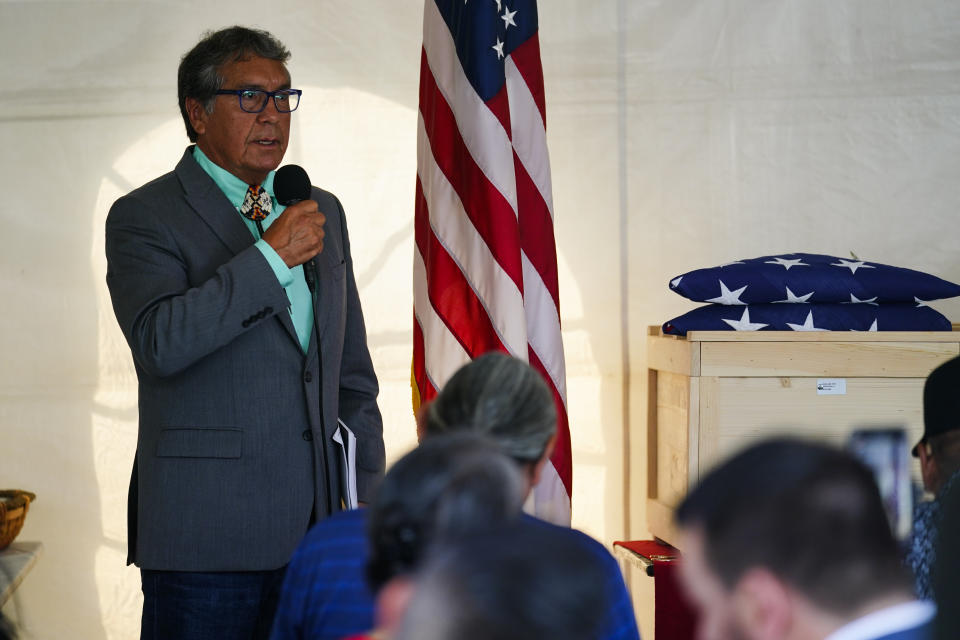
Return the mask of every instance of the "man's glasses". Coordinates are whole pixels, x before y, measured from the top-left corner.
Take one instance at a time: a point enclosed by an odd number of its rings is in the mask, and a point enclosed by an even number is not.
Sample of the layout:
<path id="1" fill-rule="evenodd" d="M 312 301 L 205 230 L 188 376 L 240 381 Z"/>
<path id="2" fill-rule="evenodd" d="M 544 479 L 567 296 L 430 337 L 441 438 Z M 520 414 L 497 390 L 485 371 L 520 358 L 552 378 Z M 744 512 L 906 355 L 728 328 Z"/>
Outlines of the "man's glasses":
<path id="1" fill-rule="evenodd" d="M 297 89 L 283 89 L 275 91 L 269 91 L 254 89 L 245 89 L 241 90 L 217 90 L 215 95 L 237 95 L 240 107 L 244 111 L 250 113 L 261 113 L 266 107 L 271 96 L 278 112 L 288 113 L 297 109 L 302 91 Z"/>

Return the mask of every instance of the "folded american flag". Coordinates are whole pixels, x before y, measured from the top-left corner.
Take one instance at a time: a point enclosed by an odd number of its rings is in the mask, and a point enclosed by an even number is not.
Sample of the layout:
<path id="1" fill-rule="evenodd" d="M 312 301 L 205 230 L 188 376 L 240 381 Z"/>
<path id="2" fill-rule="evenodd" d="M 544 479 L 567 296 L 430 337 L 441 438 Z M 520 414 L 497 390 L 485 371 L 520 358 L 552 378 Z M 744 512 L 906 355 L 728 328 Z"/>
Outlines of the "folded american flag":
<path id="1" fill-rule="evenodd" d="M 909 269 L 877 263 L 815 254 L 795 253 L 741 260 L 714 267 L 694 270 L 672 279 L 669 287 L 678 294 L 695 301 L 731 305 L 766 303 L 853 303 L 922 302 L 960 296 L 960 286 L 929 274 Z"/>
<path id="2" fill-rule="evenodd" d="M 692 330 L 859 331 L 950 331 L 952 326 L 947 318 L 928 306 L 926 302 L 960 295 L 960 286 L 927 273 L 879 263 L 816 254 L 795 253 L 740 260 L 709 268 L 698 269 L 673 278 L 669 284 L 673 291 L 692 300 L 710 303 L 664 323 L 664 333 L 682 335 Z"/>
<path id="3" fill-rule="evenodd" d="M 814 304 L 752 304 L 748 306 L 736 306 L 717 304 L 704 305 L 663 324 L 664 334 L 686 335 L 688 331 L 712 331 L 721 330 L 754 331 L 760 330 L 775 331 L 951 331 L 951 323 L 946 317 L 930 307 L 913 303 L 859 304 L 818 303 Z"/>

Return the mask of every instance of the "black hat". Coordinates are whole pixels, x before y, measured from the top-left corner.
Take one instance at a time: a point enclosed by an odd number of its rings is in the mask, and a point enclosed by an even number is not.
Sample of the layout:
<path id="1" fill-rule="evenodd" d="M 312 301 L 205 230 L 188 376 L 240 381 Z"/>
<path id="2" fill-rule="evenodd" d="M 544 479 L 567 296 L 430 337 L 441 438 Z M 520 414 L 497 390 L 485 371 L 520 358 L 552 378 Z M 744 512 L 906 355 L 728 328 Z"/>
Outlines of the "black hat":
<path id="1" fill-rule="evenodd" d="M 960 357 L 948 361 L 935 369 L 927 378 L 924 387 L 923 407 L 924 417 L 924 433 L 922 439 L 913 449 L 913 455 L 917 455 L 918 446 L 931 438 L 960 428 Z"/>

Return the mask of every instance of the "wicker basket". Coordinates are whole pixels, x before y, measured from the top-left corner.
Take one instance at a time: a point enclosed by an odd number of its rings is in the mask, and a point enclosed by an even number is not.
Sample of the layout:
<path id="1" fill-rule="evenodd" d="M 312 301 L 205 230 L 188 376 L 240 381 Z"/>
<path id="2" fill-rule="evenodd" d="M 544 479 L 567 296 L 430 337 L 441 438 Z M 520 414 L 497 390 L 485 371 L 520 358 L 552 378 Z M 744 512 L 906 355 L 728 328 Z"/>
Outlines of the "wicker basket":
<path id="1" fill-rule="evenodd" d="M 10 545 L 19 533 L 23 525 L 30 504 L 36 497 L 34 493 L 18 490 L 0 490 L 0 551 Z"/>

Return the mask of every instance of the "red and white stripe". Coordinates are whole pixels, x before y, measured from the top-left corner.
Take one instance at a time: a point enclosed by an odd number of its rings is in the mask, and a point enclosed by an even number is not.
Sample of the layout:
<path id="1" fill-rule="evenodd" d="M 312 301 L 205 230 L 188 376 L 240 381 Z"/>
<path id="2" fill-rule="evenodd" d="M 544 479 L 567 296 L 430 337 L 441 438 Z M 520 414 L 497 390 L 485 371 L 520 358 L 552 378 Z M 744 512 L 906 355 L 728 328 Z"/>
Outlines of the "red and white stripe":
<path id="1" fill-rule="evenodd" d="M 420 402 L 429 401 L 456 370 L 471 359 L 493 349 L 505 351 L 528 362 L 544 375 L 555 397 L 559 417 L 556 449 L 532 497 L 532 511 L 539 517 L 561 524 L 569 524 L 572 469 L 566 406 L 565 364 L 561 339 L 551 180 L 546 144 L 544 94 L 538 39 L 534 36 L 506 57 L 506 84 L 497 96 L 485 102 L 475 92 L 459 62 L 452 37 L 433 0 L 425 2 L 418 127 L 418 164 L 415 213 L 414 302 L 414 377 Z"/>

